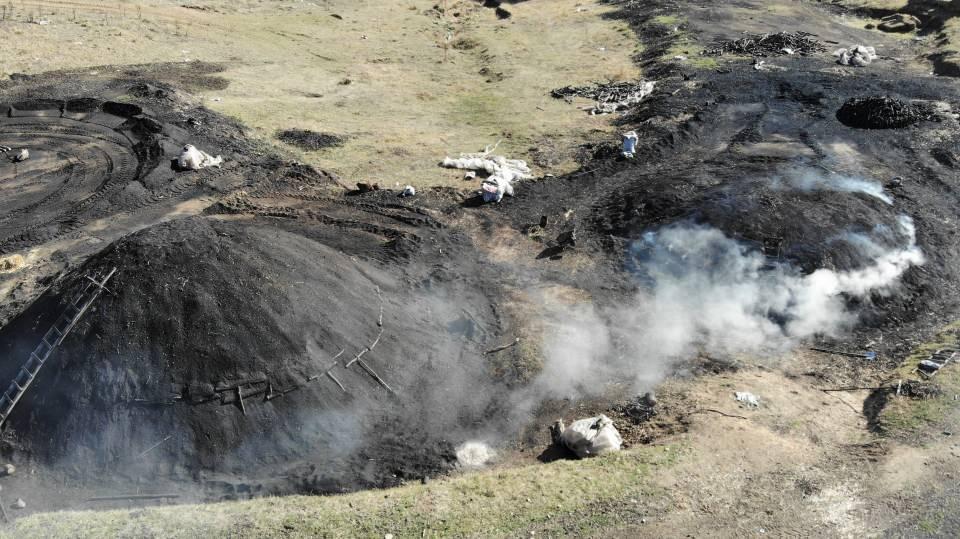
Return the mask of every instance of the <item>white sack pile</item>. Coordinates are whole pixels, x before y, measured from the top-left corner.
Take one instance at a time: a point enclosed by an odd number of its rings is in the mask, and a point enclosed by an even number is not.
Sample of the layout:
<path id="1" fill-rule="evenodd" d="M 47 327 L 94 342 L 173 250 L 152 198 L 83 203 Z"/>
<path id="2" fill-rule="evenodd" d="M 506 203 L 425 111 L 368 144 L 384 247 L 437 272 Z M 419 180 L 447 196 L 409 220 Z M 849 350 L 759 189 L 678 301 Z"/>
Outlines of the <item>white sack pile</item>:
<path id="1" fill-rule="evenodd" d="M 622 439 L 610 418 L 602 414 L 597 417 L 582 419 L 573 423 L 560 434 L 560 441 L 580 458 L 596 456 L 611 452 L 619 451 L 621 449 Z"/>
<path id="2" fill-rule="evenodd" d="M 482 195 L 485 202 L 500 202 L 505 194 L 513 197 L 514 191 L 512 181 L 532 178 L 531 171 L 524 160 L 508 159 L 499 155 L 492 155 L 489 150 L 483 153 L 461 154 L 460 158 L 445 158 L 440 165 L 446 168 L 451 168 L 486 172 L 489 176 L 481 184 Z"/>
<path id="3" fill-rule="evenodd" d="M 838 61 L 841 65 L 862 67 L 868 65 L 874 60 L 878 58 L 874 47 L 860 45 L 856 45 L 849 49 L 839 49 L 834 52 L 834 56 L 838 57 Z"/>
<path id="4" fill-rule="evenodd" d="M 178 167 L 182 170 L 197 170 L 213 166 L 220 167 L 223 161 L 221 156 L 214 157 L 206 153 L 199 150 L 192 145 L 185 145 L 177 160 Z"/>

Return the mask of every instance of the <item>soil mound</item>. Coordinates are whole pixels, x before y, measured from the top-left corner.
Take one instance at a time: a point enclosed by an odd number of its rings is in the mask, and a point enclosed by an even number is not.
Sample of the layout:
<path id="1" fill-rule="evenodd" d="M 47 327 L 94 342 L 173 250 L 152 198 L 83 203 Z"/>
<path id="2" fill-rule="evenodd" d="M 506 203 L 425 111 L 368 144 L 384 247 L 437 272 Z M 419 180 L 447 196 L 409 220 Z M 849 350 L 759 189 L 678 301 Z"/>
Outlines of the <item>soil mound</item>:
<path id="1" fill-rule="evenodd" d="M 281 141 L 307 151 L 314 151 L 343 145 L 346 141 L 345 137 L 327 133 L 320 133 L 308 130 L 296 129 L 281 130 L 276 137 Z"/>
<path id="2" fill-rule="evenodd" d="M 891 129 L 908 127 L 922 121 L 936 120 L 936 116 L 930 107 L 921 104 L 909 103 L 893 98 L 876 96 L 877 97 L 853 98 L 847 101 L 838 111 L 836 115 L 838 120 L 849 127 L 865 129 Z"/>
<path id="3" fill-rule="evenodd" d="M 497 387 L 486 373 L 482 357 L 483 340 L 496 338 L 498 323 L 493 307 L 497 285 L 481 281 L 484 271 L 463 238 L 432 229 L 430 239 L 413 234 L 395 241 L 361 228 L 340 227 L 320 218 L 312 222 L 264 217 L 207 216 L 188 218 L 152 227 L 108 247 L 0 331 L 3 379 L 9 379 L 62 309 L 61 303 L 86 276 L 117 266 L 118 272 L 105 293 L 48 362 L 7 423 L 7 448 L 23 459 L 35 459 L 94 489 L 147 477 L 158 484 L 200 484 L 208 498 L 271 492 L 334 492 L 389 484 L 438 473 L 452 464 L 457 426 L 470 425 L 496 408 Z"/>

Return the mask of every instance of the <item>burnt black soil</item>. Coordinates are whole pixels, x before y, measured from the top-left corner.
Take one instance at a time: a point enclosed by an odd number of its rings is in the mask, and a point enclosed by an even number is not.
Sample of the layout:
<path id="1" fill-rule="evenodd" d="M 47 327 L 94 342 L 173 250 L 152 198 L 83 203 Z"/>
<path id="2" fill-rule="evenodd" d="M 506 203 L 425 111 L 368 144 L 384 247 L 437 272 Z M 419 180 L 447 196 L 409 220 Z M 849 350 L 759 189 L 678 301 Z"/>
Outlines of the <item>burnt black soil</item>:
<path id="1" fill-rule="evenodd" d="M 346 137 L 328 133 L 321 133 L 313 131 L 300 129 L 288 129 L 277 133 L 276 138 L 281 141 L 307 151 L 315 151 L 327 148 L 341 146 L 346 142 Z"/>
<path id="2" fill-rule="evenodd" d="M 934 312 L 955 312 L 958 305 L 958 255 L 951 228 L 940 224 L 952 219 L 960 194 L 957 172 L 951 165 L 951 150 L 960 142 L 956 121 L 922 122 L 894 129 L 870 130 L 850 128 L 839 121 L 835 112 L 852 98 L 881 94 L 929 112 L 936 102 L 960 103 L 957 89 L 947 80 L 917 73 L 906 76 L 896 63 L 877 62 L 865 76 L 850 76 L 834 68 L 830 54 L 783 57 L 775 61 L 784 68 L 757 72 L 748 59 L 728 60 L 715 69 L 699 69 L 659 58 L 675 43 L 670 32 L 659 30 L 654 19 L 657 15 L 684 15 L 687 31 L 712 42 L 736 38 L 735 26 L 727 32 L 712 19 L 723 16 L 709 3 L 609 1 L 620 9 L 614 16 L 629 22 L 647 46 L 638 61 L 658 79 L 657 92 L 617 121 L 624 129 L 638 132 L 641 147 L 635 160 L 620 159 L 617 142 L 596 150 L 584 170 L 566 177 L 526 183 L 498 208 L 521 229 L 528 229 L 544 215 L 556 222 L 571 209 L 576 217 L 564 226 L 577 228 L 577 249 L 605 253 L 611 271 L 626 267 L 631 244 L 647 232 L 674 223 L 710 224 L 747 245 L 806 272 L 825 267 L 841 270 L 863 267 L 868 261 L 856 246 L 840 238 L 848 232 L 864 234 L 880 240 L 876 227 L 892 227 L 900 215 L 910 216 L 917 226 L 918 242 L 929 261 L 908 271 L 897 294 L 873 297 L 860 306 L 864 332 L 927 332 L 940 320 Z M 866 193 L 785 188 L 773 180 L 795 170 L 828 178 L 844 173 L 886 186 L 891 205 Z M 778 24 L 828 35 L 830 31 L 787 17 Z M 885 343 L 892 355 L 910 344 Z M 546 235 L 563 233 L 558 227 Z"/>

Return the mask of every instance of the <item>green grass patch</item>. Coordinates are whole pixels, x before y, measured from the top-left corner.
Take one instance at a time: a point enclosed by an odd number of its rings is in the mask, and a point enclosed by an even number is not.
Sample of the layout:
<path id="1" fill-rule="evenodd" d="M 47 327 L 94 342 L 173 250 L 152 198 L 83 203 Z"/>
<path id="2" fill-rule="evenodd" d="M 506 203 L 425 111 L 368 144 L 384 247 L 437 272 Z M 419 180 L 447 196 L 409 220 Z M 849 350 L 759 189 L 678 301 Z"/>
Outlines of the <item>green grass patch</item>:
<path id="1" fill-rule="evenodd" d="M 589 509 L 600 504 L 620 504 L 626 499 L 646 499 L 667 494 L 653 485 L 650 479 L 652 470 L 673 464 L 677 457 L 677 447 L 644 447 L 598 458 L 479 472 L 395 489 L 322 497 L 295 496 L 201 505 L 150 508 L 133 510 L 45 513 L 19 519 L 0 536 L 13 538 L 50 537 L 314 537 L 383 537 L 388 533 L 398 537 L 519 537 L 534 529 L 540 536 L 560 526 L 578 526 L 581 519 L 591 519 L 585 529 L 623 524 L 615 515 L 598 515 Z"/>
<path id="2" fill-rule="evenodd" d="M 665 26 L 677 26 L 686 22 L 686 19 L 678 16 L 670 15 L 659 15 L 652 18 L 651 20 L 653 23 Z"/>
<path id="3" fill-rule="evenodd" d="M 899 397 L 892 397 L 880 415 L 880 424 L 889 435 L 915 439 L 922 438 L 933 428 L 941 428 L 946 424 L 956 422 L 960 405 L 960 401 L 954 400 L 956 395 L 960 394 L 960 364 L 954 362 L 949 364 L 930 380 L 943 391 L 939 396 L 920 400 Z M 895 378 L 906 380 L 923 380 L 922 376 L 915 372 L 920 361 L 927 359 L 930 354 L 941 348 L 960 348 L 960 320 L 943 328 L 932 340 L 917 347 L 906 359 L 894 375 Z"/>

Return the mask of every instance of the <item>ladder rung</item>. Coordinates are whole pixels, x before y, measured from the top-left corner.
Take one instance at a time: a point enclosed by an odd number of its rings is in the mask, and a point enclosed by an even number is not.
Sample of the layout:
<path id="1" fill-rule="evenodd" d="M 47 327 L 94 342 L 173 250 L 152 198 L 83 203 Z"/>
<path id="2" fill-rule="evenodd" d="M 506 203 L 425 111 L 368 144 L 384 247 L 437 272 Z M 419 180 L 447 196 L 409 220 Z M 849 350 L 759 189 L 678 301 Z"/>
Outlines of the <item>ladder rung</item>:
<path id="1" fill-rule="evenodd" d="M 32 354 L 31 355 L 25 365 L 33 374 L 43 365 L 44 361 Z M 30 367 L 32 365 L 36 365 L 36 368 Z"/>
<path id="2" fill-rule="evenodd" d="M 35 376 L 25 369 L 21 368 L 15 381 L 20 388 L 24 389 L 29 386 L 29 385 L 35 377 Z"/>

